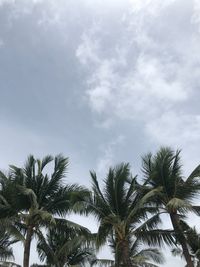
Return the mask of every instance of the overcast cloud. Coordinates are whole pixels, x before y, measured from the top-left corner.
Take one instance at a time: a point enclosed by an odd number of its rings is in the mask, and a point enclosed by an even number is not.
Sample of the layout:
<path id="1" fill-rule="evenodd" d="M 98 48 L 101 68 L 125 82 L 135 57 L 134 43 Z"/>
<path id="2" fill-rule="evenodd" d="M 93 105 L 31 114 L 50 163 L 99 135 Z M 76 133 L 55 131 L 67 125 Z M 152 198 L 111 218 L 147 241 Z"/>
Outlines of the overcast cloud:
<path id="1" fill-rule="evenodd" d="M 131 0 L 100 0 L 0 0 L 0 150 L 1 168 L 7 169 L 9 163 L 21 165 L 30 152 L 39 157 L 48 153 L 54 154 L 62 153 L 70 158 L 70 167 L 67 180 L 90 185 L 89 170 L 93 169 L 97 171 L 100 177 L 104 175 L 108 166 L 124 161 L 131 163 L 134 174 L 140 172 L 140 156 L 147 152 L 154 151 L 161 145 L 171 146 L 175 149 L 181 148 L 185 173 L 186 175 L 199 163 L 200 117 L 199 101 L 200 97 L 200 2 L 193 0 Z M 178 258 L 173 258 L 169 254 L 165 267 L 177 266 L 182 267 L 184 263 Z M 31 261 L 36 263 L 37 257 L 33 251 Z M 16 261 L 21 262 L 21 255 L 17 254 Z M 194 222 L 199 223 L 199 218 L 193 218 Z M 92 221 L 90 229 L 96 229 Z M 82 222 L 88 224 L 87 218 Z M 104 250 L 103 255 L 110 254 Z"/>

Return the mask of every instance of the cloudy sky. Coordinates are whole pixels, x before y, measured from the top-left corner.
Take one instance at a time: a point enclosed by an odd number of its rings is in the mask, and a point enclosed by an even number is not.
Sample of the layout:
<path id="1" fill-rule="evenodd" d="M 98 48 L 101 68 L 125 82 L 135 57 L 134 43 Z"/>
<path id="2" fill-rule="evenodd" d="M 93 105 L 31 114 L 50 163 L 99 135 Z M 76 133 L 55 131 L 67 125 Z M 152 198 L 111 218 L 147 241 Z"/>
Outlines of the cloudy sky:
<path id="1" fill-rule="evenodd" d="M 200 94 L 200 2 L 193 0 L 77 0 L 0 0 L 0 165 L 1 169 L 7 169 L 9 164 L 22 165 L 29 153 L 39 156 L 62 153 L 70 158 L 70 166 L 68 176 L 69 181 L 90 185 L 89 170 L 94 168 L 98 173 L 99 177 L 103 177 L 108 167 L 122 161 L 130 162 L 134 173 L 140 173 L 141 155 L 150 151 L 154 152 L 161 145 L 171 146 L 176 149 L 181 147 L 185 176 L 199 163 L 200 121 L 200 110 L 199 106 Z M 180 267 L 184 265 L 179 258 L 173 258 L 168 254 L 165 267 L 175 266 Z M 20 263 L 23 254 L 18 251 L 16 259 Z M 37 258 L 33 248 L 31 261 L 36 262 Z M 192 220 L 198 223 L 199 219 Z M 95 226 L 91 222 L 91 228 Z"/>

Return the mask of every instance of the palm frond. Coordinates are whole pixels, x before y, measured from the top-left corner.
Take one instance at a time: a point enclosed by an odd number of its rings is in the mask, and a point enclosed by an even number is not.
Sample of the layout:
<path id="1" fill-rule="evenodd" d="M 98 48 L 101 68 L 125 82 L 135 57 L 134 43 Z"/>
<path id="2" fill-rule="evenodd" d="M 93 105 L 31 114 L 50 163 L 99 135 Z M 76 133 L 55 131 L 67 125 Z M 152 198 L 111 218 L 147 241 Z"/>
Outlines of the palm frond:
<path id="1" fill-rule="evenodd" d="M 114 261 L 113 260 L 105 259 L 101 259 L 95 258 L 91 260 L 90 259 L 90 263 L 92 267 L 96 265 L 99 267 L 109 267 L 113 265 L 114 265 Z"/>
<path id="2" fill-rule="evenodd" d="M 42 172 L 46 165 L 53 161 L 53 157 L 51 155 L 47 155 L 42 159 L 41 164 L 41 172 Z"/>
<path id="3" fill-rule="evenodd" d="M 36 208 L 37 210 L 38 206 L 37 197 L 35 193 L 31 188 L 27 188 L 23 186 L 19 186 L 21 185 L 17 186 L 18 189 L 21 194 L 28 197 L 28 199 L 30 202 L 31 207 Z"/>
<path id="4" fill-rule="evenodd" d="M 164 262 L 164 258 L 162 254 L 158 249 L 154 248 L 146 248 L 148 249 L 143 249 L 136 254 L 134 255 L 133 260 L 134 262 L 134 258 L 139 257 L 140 257 L 140 256 L 149 261 L 152 261 L 159 264 L 163 264 Z"/>
<path id="5" fill-rule="evenodd" d="M 168 246 L 172 246 L 176 243 L 175 240 L 174 235 L 174 231 L 170 230 L 156 229 L 155 230 L 141 231 L 135 233 L 135 234 L 141 241 L 145 243 L 149 246 L 158 246 L 160 247 L 167 243 Z"/>
<path id="6" fill-rule="evenodd" d="M 190 182 L 192 180 L 196 178 L 199 178 L 200 176 L 200 165 L 198 165 L 192 172 L 188 177 L 186 181 L 186 182 Z"/>

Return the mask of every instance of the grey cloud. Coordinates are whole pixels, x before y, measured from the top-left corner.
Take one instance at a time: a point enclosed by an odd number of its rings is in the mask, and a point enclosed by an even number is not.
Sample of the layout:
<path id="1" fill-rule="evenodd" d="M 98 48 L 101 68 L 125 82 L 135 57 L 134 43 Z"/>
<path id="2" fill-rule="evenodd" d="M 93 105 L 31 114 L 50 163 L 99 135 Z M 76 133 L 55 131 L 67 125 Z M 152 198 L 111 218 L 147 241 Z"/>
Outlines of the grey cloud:
<path id="1" fill-rule="evenodd" d="M 198 104 L 194 105 L 193 108 L 189 108 L 193 98 L 198 99 L 199 93 L 196 89 L 199 85 L 199 70 L 198 66 L 200 62 L 198 50 L 199 50 L 199 36 L 198 27 L 194 19 L 196 10 L 193 2 L 184 1 L 172 1 L 167 4 L 162 4 L 158 1 L 153 1 L 152 7 L 146 8 L 141 5 L 139 9 L 134 8 L 134 2 L 132 12 L 127 11 L 124 15 L 122 20 L 119 19 L 115 27 L 106 27 L 108 34 L 106 39 L 110 39 L 112 49 L 108 55 L 104 43 L 105 39 L 103 26 L 98 26 L 95 33 L 94 26 L 92 31 L 88 30 L 83 37 L 82 44 L 78 47 L 77 54 L 81 61 L 83 58 L 91 68 L 91 72 L 88 77 L 88 89 L 86 93 L 91 108 L 102 116 L 106 121 L 111 120 L 121 120 L 128 119 L 134 122 L 139 121 L 149 129 L 151 126 L 151 121 L 157 120 L 159 125 L 160 112 L 163 117 L 169 115 L 168 111 L 173 110 L 175 117 L 184 116 L 185 112 L 190 112 L 191 122 L 199 113 Z M 100 28 L 104 34 L 100 34 Z M 173 123 L 173 116 L 170 121 Z"/>

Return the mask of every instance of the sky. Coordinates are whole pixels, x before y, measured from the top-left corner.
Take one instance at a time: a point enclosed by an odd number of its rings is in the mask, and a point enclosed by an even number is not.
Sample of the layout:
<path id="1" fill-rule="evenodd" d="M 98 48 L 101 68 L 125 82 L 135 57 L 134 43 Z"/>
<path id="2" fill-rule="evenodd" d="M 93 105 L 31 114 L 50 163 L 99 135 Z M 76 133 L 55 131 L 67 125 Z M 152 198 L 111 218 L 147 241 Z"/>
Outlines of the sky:
<path id="1" fill-rule="evenodd" d="M 33 154 L 37 157 L 42 157 L 47 154 L 55 155 L 61 153 L 70 159 L 67 181 L 80 183 L 90 187 L 89 170 L 96 170 L 99 179 L 103 179 L 109 166 L 122 162 L 130 162 L 133 174 L 140 173 L 141 163 L 141 156 L 149 152 L 154 152 L 161 146 L 170 146 L 175 150 L 180 148 L 185 177 L 189 174 L 199 162 L 200 122 L 200 110 L 199 106 L 200 92 L 200 1 L 190 0 L 68 0 L 0 0 L 0 168 L 6 170 L 9 164 L 22 165 L 29 154 Z M 165 267 L 183 267 L 184 263 L 178 258 L 173 258 L 167 250 Z M 91 229 L 97 229 L 92 220 L 76 218 L 79 223 L 89 224 Z M 17 247 L 16 261 L 20 263 L 22 258 L 22 248 Z M 38 261 L 33 245 L 31 253 L 31 262 Z M 192 224 L 199 224 L 199 219 L 191 216 Z M 105 249 L 101 254 L 105 256 L 110 253 Z"/>

